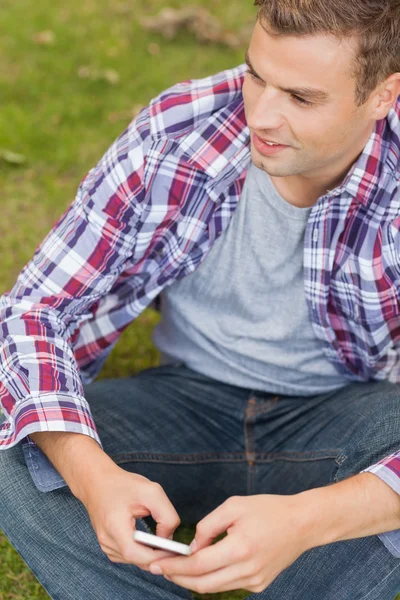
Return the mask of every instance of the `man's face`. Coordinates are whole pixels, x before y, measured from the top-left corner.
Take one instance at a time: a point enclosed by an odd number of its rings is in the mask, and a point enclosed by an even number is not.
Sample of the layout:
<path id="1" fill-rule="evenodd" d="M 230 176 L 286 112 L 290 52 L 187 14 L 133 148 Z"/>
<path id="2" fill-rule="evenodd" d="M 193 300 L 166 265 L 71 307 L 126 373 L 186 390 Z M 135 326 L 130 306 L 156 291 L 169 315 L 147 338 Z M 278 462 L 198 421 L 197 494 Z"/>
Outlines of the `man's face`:
<path id="1" fill-rule="evenodd" d="M 358 109 L 355 103 L 356 80 L 350 75 L 356 50 L 356 40 L 339 42 L 333 38 L 323 35 L 301 37 L 271 36 L 258 21 L 253 33 L 247 56 L 256 75 L 246 74 L 243 89 L 246 118 L 251 132 L 251 151 L 254 164 L 272 176 L 283 177 L 298 175 L 313 183 L 323 182 L 332 183 L 340 175 L 344 174 L 364 148 L 375 124 L 368 116 L 369 102 Z M 259 138 L 289 146 L 275 153 L 265 157 L 255 135 Z M 311 97 L 304 93 L 296 95 L 282 89 L 313 88 L 325 93 L 325 98 Z M 311 102 L 310 106 L 303 101 Z"/>

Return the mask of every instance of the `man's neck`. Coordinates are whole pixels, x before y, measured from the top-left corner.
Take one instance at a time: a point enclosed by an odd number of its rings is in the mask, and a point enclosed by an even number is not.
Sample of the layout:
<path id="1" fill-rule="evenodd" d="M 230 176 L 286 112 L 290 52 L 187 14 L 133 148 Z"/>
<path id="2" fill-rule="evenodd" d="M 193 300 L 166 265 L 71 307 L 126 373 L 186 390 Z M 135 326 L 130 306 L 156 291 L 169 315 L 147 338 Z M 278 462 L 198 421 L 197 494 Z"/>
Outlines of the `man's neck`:
<path id="1" fill-rule="evenodd" d="M 320 197 L 326 193 L 326 190 L 324 191 L 313 189 L 312 191 L 311 186 L 307 188 L 302 181 L 292 178 L 275 177 L 271 176 L 270 178 L 278 194 L 291 205 L 301 208 L 306 208 L 314 206 Z"/>

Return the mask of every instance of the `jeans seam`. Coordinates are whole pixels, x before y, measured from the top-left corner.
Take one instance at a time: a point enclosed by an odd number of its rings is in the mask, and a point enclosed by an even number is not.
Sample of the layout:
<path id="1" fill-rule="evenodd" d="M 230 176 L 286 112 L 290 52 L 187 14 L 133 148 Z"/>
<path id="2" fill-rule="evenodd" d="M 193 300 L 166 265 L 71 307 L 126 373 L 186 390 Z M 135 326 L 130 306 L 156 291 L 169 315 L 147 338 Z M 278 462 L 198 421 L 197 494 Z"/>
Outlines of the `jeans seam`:
<path id="1" fill-rule="evenodd" d="M 287 451 L 277 452 L 257 452 L 246 450 L 245 451 L 225 453 L 203 453 L 181 454 L 161 454 L 139 452 L 112 454 L 109 457 L 115 462 L 155 462 L 177 464 L 188 464 L 212 462 L 230 462 L 253 461 L 270 462 L 276 460 L 282 460 L 292 462 L 301 461 L 301 462 L 318 460 L 335 459 L 340 451 L 340 449 L 327 449 L 320 452 L 316 451 L 296 452 L 291 453 Z"/>
<path id="2" fill-rule="evenodd" d="M 254 415 L 254 410 L 251 405 L 247 404 L 245 412 L 245 420 L 246 430 L 247 434 L 245 438 L 245 450 L 246 458 L 250 463 L 253 459 L 254 453 L 254 440 L 253 429 L 252 424 L 250 420 Z M 250 396 L 248 403 L 252 398 Z"/>
<path id="3" fill-rule="evenodd" d="M 208 454 L 202 455 L 198 454 L 186 455 L 154 454 L 142 452 L 131 452 L 133 453 L 113 454 L 109 457 L 115 462 L 119 464 L 130 462 L 152 462 L 157 463 L 180 464 L 180 465 L 187 464 L 200 464 L 210 462 L 242 462 L 246 458 L 244 452 L 231 453 L 224 456 L 223 454 L 207 455 Z"/>
<path id="4" fill-rule="evenodd" d="M 277 403 L 279 399 L 279 396 L 275 396 L 271 399 L 264 400 L 262 404 L 254 406 L 252 410 L 254 416 L 258 416 L 259 414 L 266 413 L 270 411 L 274 408 Z"/>
<path id="5" fill-rule="evenodd" d="M 335 459 L 335 458 L 340 450 L 332 450 L 331 453 L 328 449 L 320 452 L 318 451 L 296 452 L 290 453 L 287 451 L 280 452 L 260 453 L 256 453 L 257 461 L 268 462 L 272 460 L 278 460 L 292 462 L 309 462 L 319 460 Z"/>
<path id="6" fill-rule="evenodd" d="M 255 462 L 254 444 L 253 429 L 251 419 L 254 415 L 254 411 L 256 399 L 254 395 L 250 393 L 245 410 L 244 419 L 244 428 L 245 450 L 245 456 L 247 467 L 247 493 L 249 496 L 252 492 L 253 482 L 253 474 Z"/>

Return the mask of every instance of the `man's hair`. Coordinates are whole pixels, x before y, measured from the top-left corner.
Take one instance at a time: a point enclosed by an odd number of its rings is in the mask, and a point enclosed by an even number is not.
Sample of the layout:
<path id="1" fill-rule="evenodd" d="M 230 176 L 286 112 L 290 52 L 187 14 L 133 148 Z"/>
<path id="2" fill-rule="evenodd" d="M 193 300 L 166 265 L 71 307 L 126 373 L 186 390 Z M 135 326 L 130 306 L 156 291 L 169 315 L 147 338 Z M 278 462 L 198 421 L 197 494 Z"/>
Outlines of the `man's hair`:
<path id="1" fill-rule="evenodd" d="M 368 99 L 373 90 L 393 73 L 400 72 L 400 0 L 255 0 L 254 5 L 259 7 L 258 18 L 261 24 L 266 26 L 275 35 L 283 35 L 306 36 L 320 34 L 331 35 L 340 41 L 356 36 L 359 44 L 358 53 L 355 59 L 351 76 L 357 81 L 355 102 L 357 106 L 363 105 Z"/>

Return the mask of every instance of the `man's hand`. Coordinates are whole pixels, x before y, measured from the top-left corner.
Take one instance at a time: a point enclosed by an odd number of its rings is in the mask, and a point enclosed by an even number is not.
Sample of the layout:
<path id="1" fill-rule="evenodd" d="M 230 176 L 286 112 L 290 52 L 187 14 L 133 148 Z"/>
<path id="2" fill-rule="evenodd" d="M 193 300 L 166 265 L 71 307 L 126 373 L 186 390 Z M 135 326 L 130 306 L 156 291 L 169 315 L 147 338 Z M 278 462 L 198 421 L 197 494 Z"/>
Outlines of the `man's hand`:
<path id="1" fill-rule="evenodd" d="M 253 592 L 263 591 L 283 570 L 289 566 L 304 552 L 309 549 L 307 538 L 302 525 L 303 506 L 298 501 L 299 496 L 261 495 L 252 496 L 235 496 L 230 498 L 198 523 L 195 538 L 197 545 L 191 556 L 166 558 L 152 562 L 150 569 L 155 565 L 160 566 L 165 577 L 181 586 L 201 594 L 243 589 Z M 214 538 L 226 531 L 228 535 L 215 544 L 211 544 Z"/>
<path id="2" fill-rule="evenodd" d="M 116 465 L 95 440 L 85 435 L 67 432 L 38 432 L 31 436 L 48 457 L 70 487 L 72 493 L 82 502 L 86 509 L 101 548 L 112 562 L 134 564 L 147 571 L 151 562 L 166 556 L 170 556 L 170 552 L 149 548 L 133 540 L 133 533 L 136 528 L 136 519 L 151 515 L 157 524 L 156 533 L 163 537 L 172 538 L 173 533 L 180 523 L 180 519 L 174 507 L 161 486 L 138 474 L 128 472 Z"/>
<path id="3" fill-rule="evenodd" d="M 170 556 L 170 552 L 147 547 L 133 540 L 133 534 L 136 528 L 136 518 L 152 515 L 157 524 L 156 529 L 157 535 L 172 539 L 173 533 L 180 523 L 180 519 L 173 505 L 160 485 L 138 474 L 127 472 L 114 464 L 114 468 L 100 474 L 96 480 L 92 478 L 90 486 L 86 488 L 84 497 L 82 501 L 86 508 L 91 522 L 102 550 L 112 562 L 133 564 L 148 572 L 150 563 L 165 556 Z"/>

